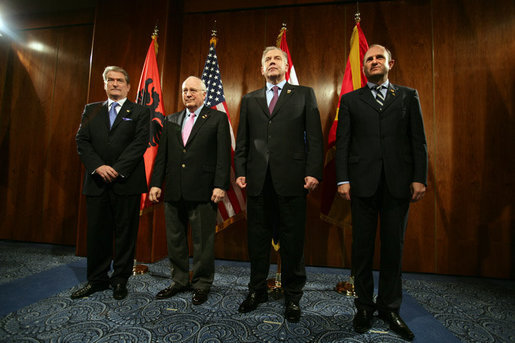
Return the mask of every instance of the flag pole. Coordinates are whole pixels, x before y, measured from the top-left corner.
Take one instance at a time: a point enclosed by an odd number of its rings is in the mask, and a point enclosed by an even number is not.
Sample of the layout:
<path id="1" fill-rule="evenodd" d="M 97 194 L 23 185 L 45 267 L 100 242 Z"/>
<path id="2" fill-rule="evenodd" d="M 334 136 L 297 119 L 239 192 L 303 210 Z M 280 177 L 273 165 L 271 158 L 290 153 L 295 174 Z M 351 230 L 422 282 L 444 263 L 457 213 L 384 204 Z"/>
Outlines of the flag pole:
<path id="1" fill-rule="evenodd" d="M 138 264 L 136 258 L 134 259 L 133 270 L 133 275 L 141 275 L 147 273 L 149 269 L 147 265 L 142 264 Z M 158 47 L 157 40 L 159 29 L 158 30 L 158 25 L 156 22 L 153 32 L 151 36 L 151 38 L 154 42 L 154 50 L 157 57 L 158 50 Z M 140 216 L 142 211 L 143 210 L 140 210 Z"/>
<path id="2" fill-rule="evenodd" d="M 354 285 L 354 276 L 352 270 L 352 265 L 351 268 L 351 274 L 348 281 L 342 281 L 337 283 L 335 287 L 335 291 L 339 293 L 344 294 L 348 296 L 356 296 Z M 357 1 L 356 5 L 357 7 L 356 12 L 354 16 L 355 23 L 356 25 L 361 22 L 360 21 L 359 2 Z"/>

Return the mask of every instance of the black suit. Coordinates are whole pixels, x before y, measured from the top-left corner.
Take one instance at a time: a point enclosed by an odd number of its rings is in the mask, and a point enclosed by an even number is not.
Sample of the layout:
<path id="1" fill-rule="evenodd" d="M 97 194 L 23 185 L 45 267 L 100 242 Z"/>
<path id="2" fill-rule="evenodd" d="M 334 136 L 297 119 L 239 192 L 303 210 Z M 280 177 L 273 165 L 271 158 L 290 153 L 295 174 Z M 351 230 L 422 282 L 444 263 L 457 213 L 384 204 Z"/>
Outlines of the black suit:
<path id="1" fill-rule="evenodd" d="M 126 100 L 110 129 L 107 101 L 94 103 L 86 105 L 82 117 L 81 124 L 76 136 L 79 156 L 85 167 L 83 192 L 87 197 L 88 229 L 87 251 L 88 255 L 88 282 L 95 284 L 105 284 L 109 281 L 107 275 L 113 255 L 113 233 L 115 237 L 114 246 L 114 270 L 110 283 L 125 283 L 132 273 L 135 245 L 139 220 L 139 205 L 141 193 L 147 192 L 147 188 L 143 155 L 148 145 L 150 114 L 149 109 Z M 107 183 L 94 171 L 101 165 L 109 165 L 120 174 L 113 182 Z"/>
<path id="2" fill-rule="evenodd" d="M 282 285 L 285 291 L 286 298 L 299 302 L 306 278 L 304 262 L 305 212 L 306 203 L 305 176 L 311 176 L 321 181 L 323 165 L 323 142 L 320 118 L 314 91 L 310 87 L 296 86 L 285 83 L 273 112 L 269 113 L 266 97 L 266 87 L 245 95 L 242 99 L 235 157 L 236 177 L 245 176 L 247 184 L 248 242 L 251 265 L 251 279 L 249 285 L 250 291 L 265 292 L 269 266 L 270 244 L 274 227 L 278 231 L 282 266 Z"/>
<path id="3" fill-rule="evenodd" d="M 208 291 L 214 279 L 214 240 L 217 205 L 210 200 L 214 188 L 228 190 L 230 179 L 231 151 L 231 142 L 228 117 L 225 113 L 205 107 L 203 107 L 192 129 L 186 145 L 183 144 L 181 132 L 186 115 L 186 111 L 177 112 L 165 118 L 162 134 L 151 180 L 151 187 L 160 187 L 165 182 L 164 194 L 168 251 L 169 257 L 172 267 L 172 280 L 183 287 L 189 284 L 189 256 L 187 238 L 188 221 L 192 227 L 193 250 L 193 271 L 192 284 L 194 288 Z"/>
<path id="4" fill-rule="evenodd" d="M 350 185 L 353 229 L 352 267 L 355 278 L 356 304 L 358 308 L 370 310 L 376 308 L 381 311 L 398 310 L 400 306 L 402 293 L 401 276 L 401 260 L 411 194 L 410 187 L 412 182 L 427 183 L 427 148 L 422 115 L 417 90 L 390 84 L 382 108 L 376 101 L 371 91 L 367 86 L 342 96 L 340 104 L 336 146 L 336 173 L 338 182 L 349 181 Z M 381 269 L 377 305 L 373 301 L 373 287 L 372 268 L 378 215 L 380 219 L 381 255 Z"/>

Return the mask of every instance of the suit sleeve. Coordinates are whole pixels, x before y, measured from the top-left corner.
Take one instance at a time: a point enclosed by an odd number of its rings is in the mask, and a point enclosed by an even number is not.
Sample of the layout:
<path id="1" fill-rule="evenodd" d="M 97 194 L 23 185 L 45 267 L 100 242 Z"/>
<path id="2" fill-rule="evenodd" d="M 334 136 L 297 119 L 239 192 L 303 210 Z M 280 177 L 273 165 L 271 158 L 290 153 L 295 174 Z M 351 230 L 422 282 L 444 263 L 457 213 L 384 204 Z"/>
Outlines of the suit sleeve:
<path id="1" fill-rule="evenodd" d="M 413 178 L 413 182 L 418 182 L 427 185 L 428 160 L 426 139 L 421 108 L 421 107 L 417 90 L 413 90 L 413 95 L 411 98 L 409 106 L 410 116 L 410 137 L 411 141 L 414 165 Z"/>
<path id="2" fill-rule="evenodd" d="M 335 164 L 336 168 L 336 179 L 337 183 L 346 181 L 350 181 L 348 169 L 348 163 L 350 142 L 351 130 L 350 112 L 348 102 L 348 96 L 345 95 L 341 97 L 339 106 L 338 119 L 336 135 L 336 154 L 335 158 L 336 160 Z"/>
<path id="3" fill-rule="evenodd" d="M 105 164 L 105 162 L 96 151 L 92 143 L 91 139 L 90 124 L 89 126 L 90 117 L 96 113 L 94 110 L 93 106 L 86 105 L 82 114 L 81 119 L 81 123 L 79 127 L 78 131 L 76 135 L 76 140 L 78 152 L 81 160 L 85 167 L 87 174 L 91 174 L 100 166 Z"/>
<path id="4" fill-rule="evenodd" d="M 322 132 L 320 116 L 315 95 L 312 88 L 309 88 L 306 96 L 306 114 L 305 121 L 307 158 L 306 163 L 306 176 L 310 176 L 314 177 L 320 181 L 322 180 L 323 170 L 323 134 Z"/>
<path id="5" fill-rule="evenodd" d="M 231 156 L 231 140 L 229 126 L 229 121 L 226 114 L 222 112 L 219 112 L 221 118 L 220 118 L 217 131 L 217 156 L 216 169 L 214 181 L 214 188 L 220 188 L 226 190 L 229 188 L 230 178 Z"/>
<path id="6" fill-rule="evenodd" d="M 249 146 L 248 135 L 248 113 L 247 98 L 245 95 L 242 99 L 238 129 L 237 134 L 235 155 L 234 159 L 235 163 L 235 177 L 237 178 L 242 176 L 246 176 L 246 169 Z"/>
<path id="7" fill-rule="evenodd" d="M 168 148 L 168 132 L 167 128 L 169 121 L 166 116 L 163 122 L 162 132 L 159 143 L 158 151 L 155 159 L 149 187 L 157 187 L 162 188 L 164 180 L 165 174 L 165 169 L 167 164 Z"/>
<path id="8" fill-rule="evenodd" d="M 137 109 L 139 112 L 137 118 L 136 128 L 134 137 L 131 143 L 126 147 L 112 166 L 117 172 L 127 178 L 131 174 L 135 167 L 140 161 L 141 158 L 148 146 L 150 121 L 150 110 L 142 106 L 138 106 Z"/>

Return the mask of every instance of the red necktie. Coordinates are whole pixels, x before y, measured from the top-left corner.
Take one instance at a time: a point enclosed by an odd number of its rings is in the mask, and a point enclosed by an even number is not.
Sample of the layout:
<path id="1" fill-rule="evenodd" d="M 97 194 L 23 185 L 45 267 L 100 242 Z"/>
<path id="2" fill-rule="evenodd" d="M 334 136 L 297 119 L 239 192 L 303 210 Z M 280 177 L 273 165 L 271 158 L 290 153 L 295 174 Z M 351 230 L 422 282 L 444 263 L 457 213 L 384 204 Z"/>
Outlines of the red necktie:
<path id="1" fill-rule="evenodd" d="M 190 113 L 189 117 L 186 122 L 182 131 L 183 144 L 186 145 L 186 143 L 188 139 L 195 121 L 195 113 Z"/>

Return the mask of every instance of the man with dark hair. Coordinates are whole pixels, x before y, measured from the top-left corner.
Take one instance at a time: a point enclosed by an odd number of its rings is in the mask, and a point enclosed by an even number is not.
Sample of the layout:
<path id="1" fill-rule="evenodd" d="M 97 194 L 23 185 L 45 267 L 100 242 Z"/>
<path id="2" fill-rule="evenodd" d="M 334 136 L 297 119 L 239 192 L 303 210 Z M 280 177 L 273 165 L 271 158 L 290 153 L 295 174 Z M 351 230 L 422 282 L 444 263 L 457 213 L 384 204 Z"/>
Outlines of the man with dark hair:
<path id="1" fill-rule="evenodd" d="M 365 54 L 363 70 L 369 82 L 366 86 L 342 96 L 337 130 L 336 149 L 336 173 L 339 195 L 351 203 L 353 236 L 352 249 L 352 265 L 356 295 L 355 304 L 357 311 L 353 321 L 354 330 L 361 334 L 371 329 L 373 313 L 377 310 L 380 317 L 397 333 L 405 339 L 412 340 L 414 335 L 399 315 L 402 295 L 401 265 L 404 239 L 410 202 L 421 200 L 425 193 L 427 181 L 427 147 L 419 98 L 416 90 L 392 84 L 388 81 L 388 74 L 394 63 L 390 52 L 383 46 L 373 44 Z M 381 259 L 377 301 L 373 300 L 374 282 L 372 272 L 375 238 L 379 216 L 380 223 Z"/>

